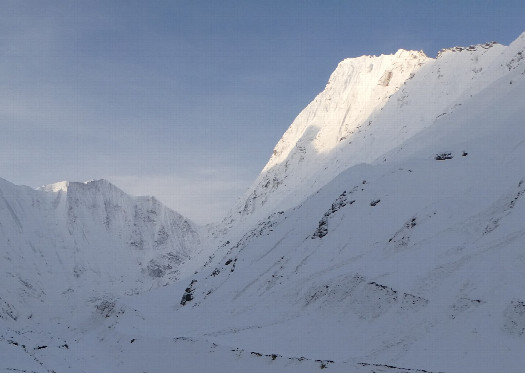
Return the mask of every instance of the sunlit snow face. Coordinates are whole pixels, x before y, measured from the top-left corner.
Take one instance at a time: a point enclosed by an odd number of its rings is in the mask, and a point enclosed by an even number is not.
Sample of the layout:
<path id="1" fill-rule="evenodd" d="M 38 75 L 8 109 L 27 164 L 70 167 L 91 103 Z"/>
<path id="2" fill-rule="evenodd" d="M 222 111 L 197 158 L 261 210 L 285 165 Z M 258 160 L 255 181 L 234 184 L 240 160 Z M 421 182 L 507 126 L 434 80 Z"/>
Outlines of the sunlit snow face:
<path id="1" fill-rule="evenodd" d="M 301 152 L 314 151 L 313 155 L 305 156 L 301 158 L 327 153 L 362 132 L 369 123 L 374 113 L 378 112 L 395 92 L 429 59 L 421 52 L 399 50 L 395 55 L 367 56 L 349 59 L 341 62 L 331 77 L 324 91 L 301 113 L 290 127 L 276 147 L 274 155 L 266 167 L 267 169 L 285 161 L 289 155 L 295 151 Z M 294 149 L 295 143 L 299 145 Z"/>

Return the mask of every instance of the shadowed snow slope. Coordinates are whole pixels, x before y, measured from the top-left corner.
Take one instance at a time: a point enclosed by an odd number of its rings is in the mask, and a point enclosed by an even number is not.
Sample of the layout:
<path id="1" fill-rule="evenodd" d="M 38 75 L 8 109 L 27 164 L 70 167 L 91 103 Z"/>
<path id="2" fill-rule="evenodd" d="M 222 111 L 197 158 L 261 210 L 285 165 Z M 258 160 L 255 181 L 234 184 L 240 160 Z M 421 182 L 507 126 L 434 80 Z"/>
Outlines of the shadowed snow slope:
<path id="1" fill-rule="evenodd" d="M 92 181 L 87 183 L 63 182 L 43 187 L 38 190 L 12 184 L 0 178 L 0 245 L 2 249 L 0 303 L 0 318 L 17 320 L 37 317 L 37 310 L 42 307 L 53 313 L 55 306 L 68 298 L 76 301 L 106 296 L 137 293 L 175 280 L 181 263 L 189 257 L 198 245 L 198 236 L 192 223 L 151 197 L 131 197 L 105 180 Z"/>
<path id="2" fill-rule="evenodd" d="M 157 239 L 142 233 L 142 242 L 125 228 L 127 215 L 89 190 L 97 185 L 118 201 L 122 192 L 106 183 L 80 184 L 66 183 L 45 188 L 56 192 L 35 191 L 1 181 L 1 226 L 5 247 L 2 262 L 4 267 L 0 345 L 0 368 L 7 371 L 60 372 L 101 371 L 124 372 L 233 372 L 312 372 L 324 369 L 334 372 L 522 372 L 525 361 L 525 166 L 525 34 L 508 47 L 492 43 L 442 51 L 437 59 L 427 59 L 422 53 L 402 51 L 393 56 L 365 57 L 341 62 L 325 91 L 300 115 L 278 145 L 273 156 L 237 210 L 223 222 L 222 231 L 210 229 L 217 242 L 208 237 L 191 259 L 180 266 L 179 281 L 135 295 L 105 295 L 106 290 L 130 274 L 123 271 L 137 252 L 155 252 Z M 54 303 L 45 314 L 43 305 L 35 305 L 49 290 L 37 280 L 55 277 Z M 96 254 L 70 251 L 66 260 L 65 248 L 87 237 L 95 242 Z M 73 295 L 83 287 L 77 282 L 89 275 L 93 286 L 91 302 L 80 303 Z M 76 254 L 85 267 L 78 280 L 65 263 L 76 263 Z M 149 279 L 148 258 L 141 259 L 142 279 Z M 129 249 L 130 242 L 141 242 L 147 249 Z M 43 233 L 59 231 L 67 241 Z M 33 237 L 42 237 L 43 253 Z M 126 249 L 126 256 L 108 253 Z M 181 236 L 192 242 L 193 234 Z"/>

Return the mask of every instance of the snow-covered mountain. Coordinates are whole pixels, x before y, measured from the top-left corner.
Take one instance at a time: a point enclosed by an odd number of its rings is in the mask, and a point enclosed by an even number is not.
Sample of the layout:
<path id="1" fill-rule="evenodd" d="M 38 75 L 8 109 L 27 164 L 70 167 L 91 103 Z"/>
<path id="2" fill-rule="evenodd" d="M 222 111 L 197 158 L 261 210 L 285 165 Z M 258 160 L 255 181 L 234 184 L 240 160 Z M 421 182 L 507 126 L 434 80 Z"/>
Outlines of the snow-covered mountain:
<path id="1" fill-rule="evenodd" d="M 362 163 L 376 163 L 384 161 L 386 153 L 399 146 L 422 130 L 431 126 L 442 116 L 450 114 L 476 94 L 519 66 L 523 44 L 523 35 L 508 47 L 492 42 L 463 48 L 459 47 L 441 50 L 436 59 L 429 58 L 422 52 L 399 50 L 395 55 L 365 56 L 347 59 L 341 62 L 331 76 L 325 89 L 300 113 L 275 147 L 272 156 L 257 179 L 225 220 L 226 226 L 235 226 L 237 221 L 242 221 L 243 225 L 255 223 L 278 208 L 285 209 L 295 206 L 347 168 Z"/>
<path id="2" fill-rule="evenodd" d="M 193 223 L 164 206 L 153 197 L 131 197 L 105 180 L 90 181 L 85 183 L 63 182 L 45 186 L 37 190 L 12 184 L 0 178 L 0 245 L 2 249 L 0 303 L 0 318 L 16 320 L 35 317 L 36 308 L 46 307 L 50 310 L 67 300 L 101 302 L 103 298 L 117 295 L 138 293 L 156 286 L 167 284 L 177 279 L 180 265 L 194 252 L 199 243 L 199 236 Z"/>
<path id="3" fill-rule="evenodd" d="M 368 117 L 372 123 L 348 136 L 325 155 L 314 147 L 324 133 L 338 134 L 341 127 L 325 130 L 321 122 L 313 123 L 318 111 L 320 118 L 343 113 L 336 103 L 333 113 L 318 109 L 333 104 L 318 100 L 333 89 L 334 77 L 328 87 L 299 117 L 277 146 L 277 150 L 256 183 L 257 198 L 249 199 L 247 214 L 267 216 L 239 239 L 228 240 L 212 254 L 201 270 L 179 286 L 183 300 L 179 318 L 198 321 L 213 311 L 215 323 L 174 328 L 174 333 L 267 355 L 275 352 L 282 358 L 305 356 L 335 361 L 327 366 L 339 371 L 354 369 L 351 364 L 380 365 L 449 372 L 482 371 L 520 372 L 525 362 L 525 225 L 525 59 L 525 34 L 508 47 L 492 43 L 442 51 L 436 60 L 427 61 L 381 108 Z M 270 175 L 282 178 L 274 184 L 260 183 Z M 316 136 L 304 138 L 310 128 L 315 128 Z M 304 125 L 303 118 L 312 118 L 312 126 Z M 325 185 L 315 192 L 315 182 Z"/>
<path id="4" fill-rule="evenodd" d="M 364 57 L 342 61 L 323 92 L 301 113 L 277 145 L 269 163 L 233 212 L 196 247 L 195 228 L 187 222 L 187 234 L 176 236 L 180 229 L 168 232 L 173 240 L 163 248 L 178 247 L 192 258 L 179 266 L 174 283 L 130 296 L 123 291 L 105 297 L 106 290 L 123 278 L 116 275 L 133 268 L 133 282 L 118 289 L 135 289 L 137 284 L 156 284 L 148 269 L 151 257 L 123 265 L 117 262 L 130 253 L 155 252 L 158 263 L 167 263 L 157 246 L 160 227 L 141 218 L 137 230 L 129 229 L 129 203 L 108 203 L 92 189 L 102 189 L 110 202 L 130 199 L 106 182 L 55 185 L 36 191 L 1 182 L 1 237 L 16 233 L 17 242 L 8 241 L 2 263 L 5 269 L 4 308 L 14 303 L 21 316 L 0 318 L 0 352 L 9 358 L 0 359 L 0 368 L 7 371 L 60 372 L 78 371 L 147 372 L 184 371 L 316 372 L 322 369 L 335 372 L 521 372 L 525 363 L 525 83 L 525 33 L 508 47 L 494 43 L 443 50 L 435 60 L 419 52 L 401 51 L 392 56 Z M 26 287 L 27 278 L 58 278 L 49 311 L 28 301 L 49 290 L 35 280 Z M 64 260 L 67 245 L 48 236 L 47 231 L 82 242 L 88 236 L 99 245 L 83 246 Z M 82 279 L 93 286 L 91 301 L 80 303 L 74 295 Z M 77 277 L 61 263 L 74 263 L 75 254 L 81 263 L 94 263 Z M 46 251 L 38 251 L 38 237 L 42 238 Z M 141 206 L 150 200 L 131 200 Z M 144 249 L 129 247 L 140 241 Z"/>

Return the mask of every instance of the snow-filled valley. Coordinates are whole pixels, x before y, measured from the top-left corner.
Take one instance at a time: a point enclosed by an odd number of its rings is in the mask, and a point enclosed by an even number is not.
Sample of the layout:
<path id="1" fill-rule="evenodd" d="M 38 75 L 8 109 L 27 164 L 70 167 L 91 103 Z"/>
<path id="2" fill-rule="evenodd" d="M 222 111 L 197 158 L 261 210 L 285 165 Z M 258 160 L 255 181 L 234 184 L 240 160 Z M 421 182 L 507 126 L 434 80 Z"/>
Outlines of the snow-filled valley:
<path id="1" fill-rule="evenodd" d="M 10 372 L 315 372 L 326 369 L 335 372 L 522 372 L 525 361 L 525 34 L 508 46 L 493 43 L 443 50 L 434 60 L 420 52 L 399 50 L 395 55 L 358 57 L 341 62 L 325 88 L 297 118 L 279 141 L 270 160 L 252 186 L 220 223 L 200 228 L 151 197 L 131 197 L 105 180 L 82 183 L 58 183 L 35 190 L 0 179 L 0 371 Z"/>

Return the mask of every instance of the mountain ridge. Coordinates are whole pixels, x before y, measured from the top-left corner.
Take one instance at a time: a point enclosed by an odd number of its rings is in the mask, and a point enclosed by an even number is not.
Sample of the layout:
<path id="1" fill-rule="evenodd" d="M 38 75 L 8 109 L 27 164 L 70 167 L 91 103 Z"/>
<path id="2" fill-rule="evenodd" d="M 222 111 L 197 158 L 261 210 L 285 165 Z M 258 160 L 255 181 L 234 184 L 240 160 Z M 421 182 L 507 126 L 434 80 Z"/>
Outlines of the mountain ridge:
<path id="1" fill-rule="evenodd" d="M 371 104 L 365 104 L 368 115 L 359 116 L 363 111 L 362 105 L 357 107 L 354 120 L 344 124 L 355 106 L 353 101 L 340 95 L 335 103 L 328 96 L 336 80 L 337 70 L 333 73 L 326 88 L 297 117 L 278 143 L 270 159 L 250 188 L 223 221 L 223 227 L 233 227 L 238 220 L 248 224 L 253 224 L 276 208 L 291 207 L 307 196 L 346 168 L 360 162 L 375 162 L 384 160 L 383 155 L 400 144 L 421 129 L 430 126 L 439 116 L 448 114 L 485 86 L 508 72 L 504 66 L 516 58 L 523 49 L 523 34 L 508 46 L 492 42 L 465 48 L 451 48 L 449 52 L 443 52 L 435 59 L 429 58 L 418 52 L 401 50 L 388 58 L 403 55 L 416 57 L 417 65 L 399 75 L 395 90 L 382 99 L 376 96 Z M 327 153 L 316 149 L 316 143 L 320 142 L 321 129 L 331 128 L 333 134 L 337 133 L 337 141 L 329 140 L 332 150 Z M 385 73 L 392 70 L 388 65 L 383 71 L 368 82 L 368 86 L 380 85 Z M 363 60 L 372 61 L 386 56 L 376 57 L 365 56 L 354 59 L 347 59 L 340 63 L 339 68 L 346 63 Z M 360 85 L 353 86 L 341 79 L 338 90 L 360 90 Z M 333 109 L 323 109 L 319 104 L 320 97 L 328 98 L 324 105 L 332 105 Z M 325 120 L 326 115 L 318 112 L 325 110 L 336 119 Z M 303 136 L 309 128 L 313 136 Z M 428 108 L 428 113 L 422 114 L 421 107 Z M 293 170 L 293 175 L 289 176 L 288 169 Z M 377 98 L 381 104 L 374 105 Z"/>

